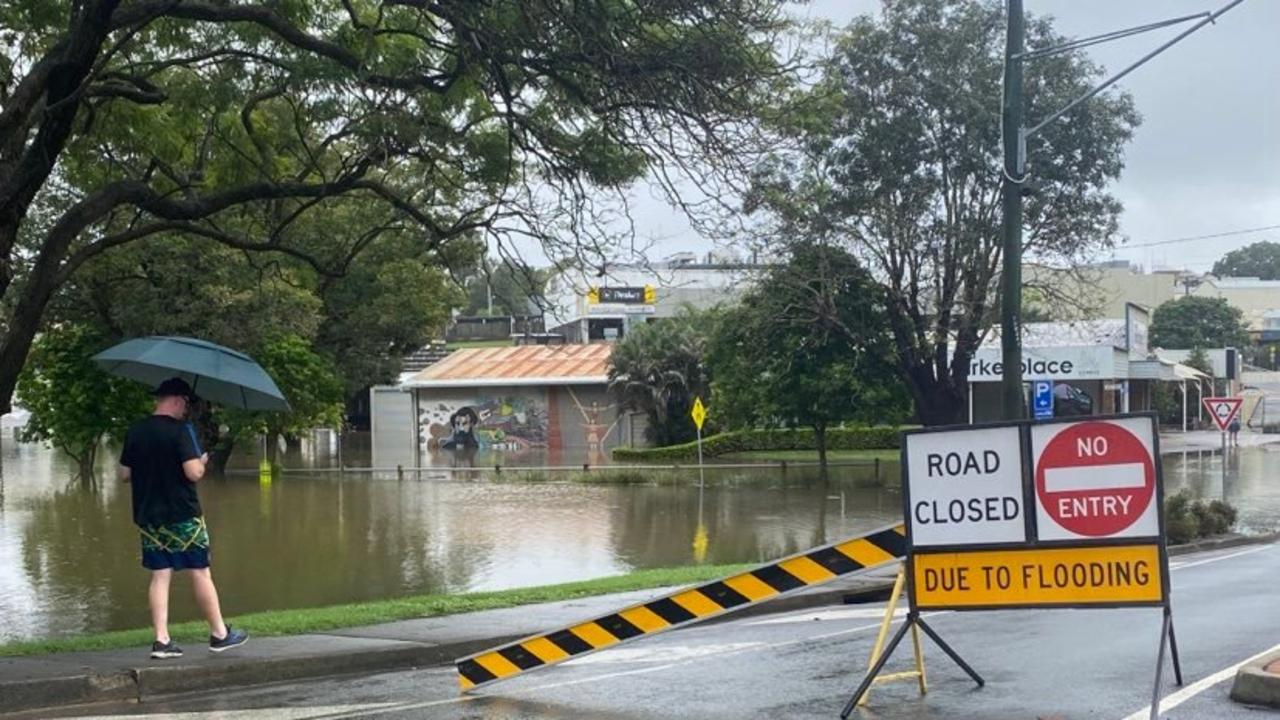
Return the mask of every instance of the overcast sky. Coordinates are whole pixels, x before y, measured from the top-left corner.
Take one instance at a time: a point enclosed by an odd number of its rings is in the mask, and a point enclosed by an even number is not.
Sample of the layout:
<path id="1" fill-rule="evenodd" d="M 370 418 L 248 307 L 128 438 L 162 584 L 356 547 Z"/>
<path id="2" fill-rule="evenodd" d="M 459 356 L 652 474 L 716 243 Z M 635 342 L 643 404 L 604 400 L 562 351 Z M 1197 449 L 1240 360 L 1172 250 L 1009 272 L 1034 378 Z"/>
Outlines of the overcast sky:
<path id="1" fill-rule="evenodd" d="M 1120 229 L 1129 246 L 1280 224 L 1280 4 L 1280 0 L 1246 0 L 1210 26 L 1205 27 L 1122 80 L 1120 86 L 1133 95 L 1144 120 L 1126 151 L 1126 170 L 1113 189 L 1125 206 Z M 1224 0 L 1024 0 L 1028 13 L 1055 16 L 1057 28 L 1067 36 L 1080 37 L 1222 7 Z M 1226 251 L 1260 240 L 1280 241 L 1280 229 L 1154 247 L 1117 248 L 1113 258 L 1131 260 L 1148 268 L 1176 266 L 1205 271 Z M 691 231 L 680 215 L 639 187 L 636 192 L 636 233 L 657 243 L 650 255 L 659 256 L 683 249 L 709 250 L 714 246 Z M 1177 26 L 1090 48 L 1092 58 L 1116 72 L 1188 26 Z M 799 15 L 826 18 L 842 25 L 857 15 L 877 10 L 879 0 L 815 0 L 796 9 Z"/>

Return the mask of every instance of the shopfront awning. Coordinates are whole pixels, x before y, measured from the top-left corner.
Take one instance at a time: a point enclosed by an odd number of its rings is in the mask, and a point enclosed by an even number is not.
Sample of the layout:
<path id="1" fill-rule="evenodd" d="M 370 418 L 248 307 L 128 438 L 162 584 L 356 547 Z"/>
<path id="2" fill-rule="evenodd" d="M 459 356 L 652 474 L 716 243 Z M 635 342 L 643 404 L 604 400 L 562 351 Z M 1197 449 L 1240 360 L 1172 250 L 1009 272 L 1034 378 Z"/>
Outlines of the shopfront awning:
<path id="1" fill-rule="evenodd" d="M 1147 359 L 1130 361 L 1129 366 L 1129 379 L 1140 379 L 1173 382 L 1194 382 L 1212 379 L 1209 375 L 1189 366 L 1166 359 L 1159 356 L 1154 356 Z"/>

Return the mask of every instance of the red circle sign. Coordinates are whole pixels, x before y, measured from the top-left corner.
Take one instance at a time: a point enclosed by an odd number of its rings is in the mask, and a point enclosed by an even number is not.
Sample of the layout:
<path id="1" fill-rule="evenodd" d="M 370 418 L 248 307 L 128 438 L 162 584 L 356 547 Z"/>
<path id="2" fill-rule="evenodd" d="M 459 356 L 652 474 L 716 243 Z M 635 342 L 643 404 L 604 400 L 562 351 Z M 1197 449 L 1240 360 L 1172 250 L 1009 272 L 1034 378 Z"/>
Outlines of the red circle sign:
<path id="1" fill-rule="evenodd" d="M 1049 441 L 1040 455 L 1035 471 L 1036 490 L 1042 507 L 1053 520 L 1070 532 L 1089 537 L 1104 537 L 1122 532 L 1136 522 L 1152 502 L 1155 485 L 1155 470 L 1150 452 L 1132 432 L 1116 424 L 1104 422 L 1085 422 L 1065 428 Z"/>

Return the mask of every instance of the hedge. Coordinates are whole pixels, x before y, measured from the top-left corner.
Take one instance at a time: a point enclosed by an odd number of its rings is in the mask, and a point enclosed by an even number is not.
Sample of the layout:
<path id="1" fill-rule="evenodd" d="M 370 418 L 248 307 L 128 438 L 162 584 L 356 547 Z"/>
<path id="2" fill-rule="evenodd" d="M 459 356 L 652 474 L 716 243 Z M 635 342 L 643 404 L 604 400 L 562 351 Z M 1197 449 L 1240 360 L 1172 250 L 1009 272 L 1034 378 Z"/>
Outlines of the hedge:
<path id="1" fill-rule="evenodd" d="M 814 431 L 809 428 L 791 429 L 763 429 L 731 431 L 703 438 L 703 455 L 709 457 L 751 451 L 788 450 L 814 450 L 816 446 Z M 877 426 L 873 427 L 833 428 L 827 431 L 827 450 L 855 450 L 896 449 L 900 447 L 901 427 Z M 664 461 L 697 460 L 697 442 L 654 448 L 617 447 L 612 450 L 613 459 L 620 461 Z"/>

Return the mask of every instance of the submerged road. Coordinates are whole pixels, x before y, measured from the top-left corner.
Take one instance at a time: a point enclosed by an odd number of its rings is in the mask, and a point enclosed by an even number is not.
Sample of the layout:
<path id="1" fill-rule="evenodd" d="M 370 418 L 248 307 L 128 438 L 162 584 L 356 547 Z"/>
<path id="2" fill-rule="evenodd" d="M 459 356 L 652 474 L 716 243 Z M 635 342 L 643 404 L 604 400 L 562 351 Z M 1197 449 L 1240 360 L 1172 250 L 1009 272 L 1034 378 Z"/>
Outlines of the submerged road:
<path id="1" fill-rule="evenodd" d="M 173 717 L 189 720 L 399 718 L 482 719 L 835 718 L 862 676 L 884 604 L 830 608 L 750 618 L 664 634 L 485 688 L 472 696 L 458 697 L 452 667 L 325 680 L 51 715 L 42 717 Z M 1136 720 L 1147 717 L 1161 620 L 1159 609 L 932 613 L 929 622 L 988 682 L 981 690 L 925 638 L 929 694 L 920 698 L 914 681 L 886 684 L 873 691 L 870 705 L 852 716 L 865 719 L 1032 720 Z M 1236 665 L 1280 644 L 1280 546 L 1272 544 L 1174 558 L 1172 578 L 1174 616 L 1186 686 L 1178 689 L 1166 664 L 1162 718 L 1261 719 L 1270 713 L 1236 705 L 1227 698 Z M 889 669 L 906 669 L 910 655 L 906 642 Z"/>

